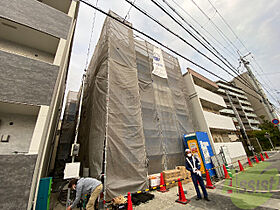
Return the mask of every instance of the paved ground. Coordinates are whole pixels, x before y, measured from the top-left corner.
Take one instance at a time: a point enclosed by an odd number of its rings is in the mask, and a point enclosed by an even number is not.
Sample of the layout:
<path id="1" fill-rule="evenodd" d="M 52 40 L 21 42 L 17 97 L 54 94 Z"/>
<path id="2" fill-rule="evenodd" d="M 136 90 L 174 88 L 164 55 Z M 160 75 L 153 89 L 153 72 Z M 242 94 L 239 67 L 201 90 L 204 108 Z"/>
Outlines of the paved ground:
<path id="1" fill-rule="evenodd" d="M 177 188 L 172 188 L 168 193 L 164 193 L 154 192 L 155 199 L 146 204 L 142 204 L 133 209 L 140 210 L 169 209 L 173 210 L 182 209 L 226 209 L 230 210 L 241 209 L 259 209 L 257 210 L 266 209 L 270 210 L 273 209 L 280 209 L 280 192 L 279 177 L 277 182 L 275 187 L 277 188 L 279 192 L 269 193 L 253 193 L 247 192 L 246 196 L 242 195 L 234 190 L 232 194 L 228 194 L 226 189 L 224 187 L 224 181 L 216 184 L 217 188 L 213 190 L 208 189 L 209 197 L 211 199 L 210 203 L 204 200 L 195 201 L 196 195 L 192 182 L 182 186 L 187 192 L 186 198 L 190 200 L 190 204 L 184 205 L 174 202 L 178 198 L 177 193 Z M 257 164 L 252 168 L 248 168 L 245 172 L 239 173 L 235 175 L 239 180 L 243 180 L 249 176 L 255 178 L 260 175 L 265 180 L 271 174 L 276 177 L 279 176 L 280 166 L 280 153 L 270 153 L 270 159 L 264 163 Z M 263 190 L 260 184 L 257 189 Z M 269 169 L 275 169 L 273 171 Z M 266 186 L 263 188 L 266 189 Z"/>
<path id="2" fill-rule="evenodd" d="M 225 188 L 225 182 L 223 181 L 216 183 L 216 189 L 208 189 L 209 197 L 212 201 L 208 202 L 204 200 L 195 201 L 196 195 L 192 182 L 184 185 L 183 186 L 184 190 L 187 191 L 186 197 L 191 203 L 184 205 L 174 202 L 178 198 L 177 193 L 178 189 L 175 187 L 171 188 L 169 192 L 166 193 L 154 192 L 155 198 L 147 203 L 132 207 L 135 210 L 154 210 L 161 209 L 159 210 L 196 209 L 226 209 L 230 210 L 245 209 L 255 209 L 260 210 L 265 209 L 269 210 L 276 209 L 280 209 L 280 186 L 279 182 L 280 162 L 280 153 L 269 153 L 270 159 L 263 162 L 265 163 L 255 164 L 253 168 L 246 168 L 246 171 L 235 175 L 240 180 L 247 180 L 248 177 L 260 177 L 265 180 L 270 180 L 271 175 L 278 178 L 278 181 L 273 189 L 273 190 L 278 189 L 278 191 L 271 193 L 255 193 L 247 192 L 246 196 L 239 193 L 243 191 L 236 192 L 233 188 L 233 194 L 228 194 Z M 66 209 L 57 202 L 52 202 L 51 209 L 59 210 Z M 261 184 L 257 187 L 260 191 L 269 187 L 269 183 L 263 189 Z M 235 187 L 234 182 L 232 187 Z"/>

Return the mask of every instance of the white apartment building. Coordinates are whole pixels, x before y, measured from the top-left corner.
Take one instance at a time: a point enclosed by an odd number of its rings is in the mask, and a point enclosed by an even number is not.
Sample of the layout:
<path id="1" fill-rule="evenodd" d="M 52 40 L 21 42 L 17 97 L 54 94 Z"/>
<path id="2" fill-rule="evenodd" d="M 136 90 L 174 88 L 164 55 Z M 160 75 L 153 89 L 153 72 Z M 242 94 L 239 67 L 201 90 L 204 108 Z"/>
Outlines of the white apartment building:
<path id="1" fill-rule="evenodd" d="M 0 192 L 1 199 L 0 209 L 30 209 L 36 206 L 37 194 L 40 178 L 47 176 L 48 169 L 51 161 L 51 156 L 55 143 L 56 131 L 62 106 L 74 32 L 76 25 L 79 2 L 70 0 L 1 0 L 0 9 L 0 103 L 0 166 L 3 170 L 0 174 L 1 183 Z"/>
<path id="2" fill-rule="evenodd" d="M 220 87 L 218 88 L 217 93 L 222 96 L 226 103 L 227 108 L 220 110 L 220 114 L 231 117 L 233 120 L 237 130 L 239 130 L 244 126 L 245 130 L 248 131 L 255 130 L 259 130 L 258 126 L 260 123 L 254 110 L 245 93 L 242 89 L 237 87 L 230 83 L 228 83 L 221 81 L 218 81 L 216 84 Z M 233 110 L 235 109 L 236 111 Z"/>
<path id="3" fill-rule="evenodd" d="M 214 143 L 230 142 L 238 140 L 236 133 L 236 128 L 233 121 L 231 117 L 221 115 L 219 111 L 226 108 L 227 106 L 222 96 L 215 93 L 218 89 L 218 85 L 214 82 L 208 79 L 196 72 L 188 68 L 188 72 L 184 75 L 185 81 L 187 88 L 188 98 L 192 111 L 192 115 L 194 130 L 207 132 L 214 149 Z"/>

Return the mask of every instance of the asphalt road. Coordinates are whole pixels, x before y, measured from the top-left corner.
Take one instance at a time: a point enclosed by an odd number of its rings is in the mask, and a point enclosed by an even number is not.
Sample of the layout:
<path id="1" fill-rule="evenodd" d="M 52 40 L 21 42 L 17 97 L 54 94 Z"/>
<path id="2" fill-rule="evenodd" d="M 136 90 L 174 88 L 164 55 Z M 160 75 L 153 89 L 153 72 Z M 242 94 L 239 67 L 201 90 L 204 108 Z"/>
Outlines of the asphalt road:
<path id="1" fill-rule="evenodd" d="M 181 209 L 226 209 L 230 210 L 247 209 L 259 209 L 257 210 L 265 209 L 269 210 L 276 209 L 280 209 L 280 185 L 279 181 L 280 167 L 280 153 L 268 153 L 271 158 L 258 164 L 254 164 L 254 167 L 245 169 L 245 172 L 241 172 L 235 175 L 233 179 L 233 192 L 229 194 L 226 187 L 228 184 L 228 180 L 216 183 L 216 189 L 208 189 L 209 197 L 211 199 L 210 203 L 204 200 L 195 201 L 196 195 L 192 182 L 182 186 L 187 192 L 186 198 L 190 200 L 190 203 L 184 205 L 174 202 L 178 199 L 176 187 L 172 188 L 169 192 L 165 193 L 153 192 L 155 199 L 139 206 L 134 207 L 134 209 L 139 210 L 170 209 L 174 210 Z M 250 182 L 256 184 L 250 187 L 245 184 Z M 244 185 L 238 185 L 241 181 Z M 235 188 L 239 186 L 239 191 Z M 273 193 L 269 191 L 274 190 Z M 235 180 L 237 184 L 234 184 Z"/>

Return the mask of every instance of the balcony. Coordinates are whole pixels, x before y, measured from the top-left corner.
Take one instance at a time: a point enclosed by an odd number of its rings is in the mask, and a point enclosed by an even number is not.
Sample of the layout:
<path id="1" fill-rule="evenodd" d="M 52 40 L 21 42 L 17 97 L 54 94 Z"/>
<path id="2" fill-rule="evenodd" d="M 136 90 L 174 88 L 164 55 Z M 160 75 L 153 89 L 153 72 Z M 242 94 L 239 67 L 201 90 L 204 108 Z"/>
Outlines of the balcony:
<path id="1" fill-rule="evenodd" d="M 250 106 L 252 104 L 248 101 L 242 100 L 239 100 L 241 104 L 245 104 Z"/>
<path id="2" fill-rule="evenodd" d="M 70 26 L 72 19 L 66 14 L 49 6 L 38 1 L 30 0 L 20 0 L 20 4 L 18 0 L 1 0 L 0 9 L 0 17 L 29 27 L 37 30 L 51 35 L 55 37 L 60 38 L 67 39 L 68 34 Z"/>
<path id="3" fill-rule="evenodd" d="M 260 128 L 253 126 L 251 126 L 252 130 L 262 130 Z"/>
<path id="4" fill-rule="evenodd" d="M 49 6 L 61 11 L 67 14 L 69 10 L 71 2 L 71 0 L 60 0 L 56 1 L 50 0 L 37 0 L 47 5 L 49 5 Z"/>
<path id="5" fill-rule="evenodd" d="M 252 117 L 256 118 L 258 116 L 256 114 L 252 113 L 244 113 L 247 115 L 245 116 Z"/>
<path id="6" fill-rule="evenodd" d="M 249 123 L 252 124 L 259 124 L 261 123 L 257 120 L 252 119 L 248 119 Z"/>
<path id="7" fill-rule="evenodd" d="M 242 106 L 243 109 L 247 111 L 252 111 L 253 113 L 254 109 L 250 108 L 252 107 Z"/>
<path id="8" fill-rule="evenodd" d="M 218 108 L 218 109 L 225 108 L 226 106 L 225 102 L 224 101 L 223 97 L 220 96 L 214 93 L 199 86 L 195 85 L 195 88 L 197 93 L 199 97 L 199 98 L 203 100 L 211 103 L 219 107 Z"/>
<path id="9" fill-rule="evenodd" d="M 228 114 L 235 115 L 234 111 L 231 109 L 224 109 L 220 110 L 220 113 L 224 114 Z"/>
<path id="10" fill-rule="evenodd" d="M 14 102 L 30 104 L 37 105 L 50 105 L 50 103 L 53 92 L 59 69 L 59 66 L 53 65 L 43 62 L 14 54 L 8 53 L 0 50 L 0 73 L 1 71 L 0 79 L 5 82 L 0 83 L 0 101 L 7 102 Z"/>
<path id="11" fill-rule="evenodd" d="M 228 94 L 232 96 L 247 100 L 249 99 L 244 95 L 240 94 L 230 91 L 228 91 Z M 217 90 L 217 91 L 222 94 L 226 94 L 226 91 L 224 89 L 220 88 Z"/>
<path id="12" fill-rule="evenodd" d="M 245 92 L 237 88 L 230 86 L 232 85 L 227 85 L 223 83 L 217 82 L 218 86 L 221 87 L 225 88 L 226 89 L 234 91 L 238 93 L 245 94 Z"/>
<path id="13" fill-rule="evenodd" d="M 232 118 L 216 114 L 209 112 L 205 111 L 203 112 L 208 126 L 211 128 L 217 129 L 228 130 L 236 130 L 234 123 L 232 119 Z"/>

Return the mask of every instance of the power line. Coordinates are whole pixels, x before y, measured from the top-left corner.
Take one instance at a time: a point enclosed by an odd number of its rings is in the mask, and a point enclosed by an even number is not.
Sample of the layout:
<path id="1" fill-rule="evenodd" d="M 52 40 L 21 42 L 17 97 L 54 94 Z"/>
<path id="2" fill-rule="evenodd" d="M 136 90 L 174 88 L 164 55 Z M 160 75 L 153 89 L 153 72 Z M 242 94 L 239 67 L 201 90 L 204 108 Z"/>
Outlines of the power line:
<path id="1" fill-rule="evenodd" d="M 214 5 L 211 1 L 212 0 L 208 0 L 208 1 L 212 7 L 213 7 L 216 12 L 220 17 L 225 24 L 229 29 L 235 37 L 241 44 L 248 53 L 249 51 L 249 50 L 237 35 L 232 28 L 221 14 Z M 254 57 L 252 55 L 252 57 L 256 64 L 259 69 L 264 73 L 263 69 L 262 68 Z M 274 95 L 273 97 L 272 95 L 273 94 L 270 94 L 270 90 L 269 92 L 265 87 L 263 83 L 263 86 L 266 90 L 268 93 L 269 94 L 274 98 L 275 101 Z M 266 84 L 268 88 L 268 89 L 272 90 L 271 89 L 268 84 Z M 271 82 L 267 77 L 267 81 L 271 84 Z M 256 72 L 257 74 L 257 71 Z"/>
<path id="2" fill-rule="evenodd" d="M 235 60 L 238 59 L 234 57 L 237 56 L 231 52 L 233 51 L 228 50 L 226 46 L 225 46 L 218 40 L 203 26 L 194 18 L 193 18 L 191 14 L 189 13 L 175 1 L 174 0 L 170 0 L 178 7 L 189 17 L 198 25 L 214 40 L 222 47 L 219 47 L 231 57 L 231 59 Z"/>
<path id="3" fill-rule="evenodd" d="M 232 43 L 232 42 L 224 33 L 211 19 L 199 6 L 194 0 L 191 0 L 191 1 L 199 10 L 213 25 L 217 31 L 226 42 L 230 43 L 233 47 L 234 48 L 238 51 L 240 50 Z"/>
<path id="4" fill-rule="evenodd" d="M 225 82 L 227 82 L 228 81 L 216 74 L 202 66 L 198 64 L 181 54 L 167 46 L 149 35 L 137 29 L 131 25 L 127 24 L 127 23 L 122 21 L 110 14 L 87 2 L 83 0 L 78 0 L 81 2 L 92 8 L 109 17 L 120 23 L 133 30 L 140 34 L 156 43 L 164 48 L 178 56 L 196 66 L 208 73 L 220 79 Z M 244 92 L 258 99 L 257 97 L 245 91 Z"/>
<path id="5" fill-rule="evenodd" d="M 247 51 L 248 52 L 249 52 L 248 48 L 247 48 L 237 35 L 233 30 L 232 28 L 223 17 L 214 5 L 210 0 L 208 0 L 208 1 L 215 10 L 218 15 L 220 16 L 223 21 L 227 26 L 236 38 Z"/>
<path id="6" fill-rule="evenodd" d="M 233 65 L 218 51 L 217 50 L 204 36 L 189 23 L 175 10 L 176 9 L 172 7 L 167 1 L 163 0 L 163 1 L 175 14 L 181 18 L 183 22 L 184 22 L 194 31 L 210 46 L 211 46 L 212 49 L 220 56 L 234 69 L 235 69 Z"/>
<path id="7" fill-rule="evenodd" d="M 124 16 L 124 21 L 125 21 L 129 14 L 132 8 L 132 5 L 131 5 L 125 17 Z M 133 4 L 137 1 L 135 0 L 134 0 Z"/>
<path id="8" fill-rule="evenodd" d="M 95 24 L 96 14 L 96 9 L 94 12 L 92 25 L 91 30 L 90 39 L 87 51 L 86 61 L 85 66 L 85 70 L 87 69 L 89 60 L 90 48 L 91 48 L 93 33 Z M 95 5 L 97 8 L 98 0 L 96 0 L 96 3 Z"/>
<path id="9" fill-rule="evenodd" d="M 260 95 L 260 93 L 256 91 L 252 85 L 244 78 L 240 75 L 238 74 L 237 70 L 234 69 L 228 65 L 210 49 L 203 43 L 191 32 L 186 28 L 177 20 L 165 9 L 159 3 L 152 0 L 150 0 L 166 14 L 189 34 L 197 41 L 202 45 L 210 52 L 222 62 L 238 76 L 238 77 L 232 74 L 224 68 L 221 65 L 214 61 L 206 55 L 193 46 L 184 39 L 177 34 L 172 31 L 166 27 L 164 26 L 158 21 L 154 18 L 149 15 L 144 11 L 139 8 L 135 5 L 130 2 L 129 0 L 124 0 L 134 6 L 135 8 L 141 12 L 154 21 L 158 24 L 177 37 L 186 43 L 194 49 L 199 53 L 215 64 L 222 69 L 227 73 L 233 77 L 236 77 L 240 82 Z"/>

